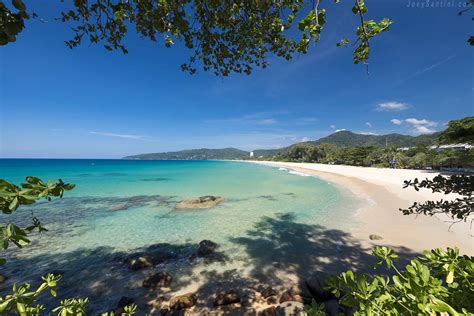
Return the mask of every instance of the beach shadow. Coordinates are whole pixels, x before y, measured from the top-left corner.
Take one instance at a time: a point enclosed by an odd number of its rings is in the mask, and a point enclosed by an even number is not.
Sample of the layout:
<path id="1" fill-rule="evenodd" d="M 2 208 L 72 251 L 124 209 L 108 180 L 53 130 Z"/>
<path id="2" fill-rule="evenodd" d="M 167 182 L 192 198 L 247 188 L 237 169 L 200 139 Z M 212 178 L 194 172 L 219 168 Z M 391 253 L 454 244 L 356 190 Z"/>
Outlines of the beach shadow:
<path id="1" fill-rule="evenodd" d="M 349 233 L 335 229 L 328 229 L 319 225 L 313 225 L 296 222 L 294 214 L 292 213 L 278 214 L 277 218 L 265 217 L 248 232 L 246 237 L 233 238 L 232 242 L 244 246 L 250 258 L 253 268 L 251 272 L 252 276 L 264 283 L 273 286 L 285 286 L 288 281 L 287 275 L 295 275 L 301 287 L 308 277 L 316 270 L 330 274 L 337 274 L 350 269 L 361 273 L 370 274 L 385 272 L 381 269 L 374 270 L 374 264 L 378 261 L 371 253 L 371 249 L 363 246 Z M 394 248 L 399 256 L 398 264 L 404 265 L 417 254 L 404 247 Z"/>
<path id="2" fill-rule="evenodd" d="M 232 290 L 238 293 L 241 299 L 241 304 L 217 308 L 220 315 L 229 315 L 256 314 L 251 305 L 255 296 L 265 288 L 271 286 L 278 292 L 277 299 L 285 290 L 294 289 L 303 292 L 305 280 L 316 270 L 334 274 L 350 269 L 362 273 L 370 274 L 382 272 L 372 268 L 377 259 L 370 255 L 370 249 L 365 248 L 346 232 L 317 225 L 306 224 L 297 222 L 294 213 L 279 213 L 275 218 L 264 217 L 249 230 L 244 236 L 231 238 L 231 242 L 244 250 L 245 259 L 233 257 L 226 253 L 217 252 L 209 257 L 196 258 L 198 245 L 190 243 L 176 244 L 157 244 L 131 251 L 119 252 L 112 248 L 102 247 L 91 249 L 81 249 L 65 253 L 50 253 L 29 257 L 11 257 L 6 265 L 0 267 L 0 275 L 5 275 L 11 278 L 0 288 L 0 296 L 10 293 L 13 282 L 31 282 L 34 288 L 39 284 L 41 276 L 51 272 L 64 275 L 58 286 L 58 298 L 52 299 L 47 293 L 39 301 L 48 308 L 55 307 L 60 299 L 72 297 L 89 297 L 90 303 L 88 313 L 97 314 L 114 309 L 122 295 L 134 298 L 141 313 L 149 313 L 152 309 L 150 302 L 159 302 L 154 308 L 160 309 L 160 300 L 165 301 L 165 307 L 170 298 L 185 291 L 193 291 L 197 294 L 196 315 L 206 314 L 216 310 L 213 305 L 217 294 Z M 152 268 L 135 271 L 130 270 L 126 263 L 128 258 L 140 255 L 166 252 L 169 259 Z M 162 271 L 171 272 L 173 279 L 171 286 L 167 289 L 145 289 L 142 285 L 143 280 L 152 273 Z M 403 264 L 416 255 L 405 248 L 398 248 L 399 264 Z M 188 290 L 188 285 L 194 289 Z"/>

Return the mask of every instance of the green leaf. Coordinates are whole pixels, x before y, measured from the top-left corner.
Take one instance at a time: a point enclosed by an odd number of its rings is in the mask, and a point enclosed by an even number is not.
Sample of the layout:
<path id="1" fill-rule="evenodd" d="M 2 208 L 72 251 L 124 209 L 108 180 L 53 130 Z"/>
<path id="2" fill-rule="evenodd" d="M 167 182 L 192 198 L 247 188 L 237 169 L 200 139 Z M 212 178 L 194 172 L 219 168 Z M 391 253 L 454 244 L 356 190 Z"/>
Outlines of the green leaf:
<path id="1" fill-rule="evenodd" d="M 12 3 L 15 8 L 21 11 L 26 11 L 26 7 L 24 3 L 23 4 L 22 0 L 12 0 Z"/>

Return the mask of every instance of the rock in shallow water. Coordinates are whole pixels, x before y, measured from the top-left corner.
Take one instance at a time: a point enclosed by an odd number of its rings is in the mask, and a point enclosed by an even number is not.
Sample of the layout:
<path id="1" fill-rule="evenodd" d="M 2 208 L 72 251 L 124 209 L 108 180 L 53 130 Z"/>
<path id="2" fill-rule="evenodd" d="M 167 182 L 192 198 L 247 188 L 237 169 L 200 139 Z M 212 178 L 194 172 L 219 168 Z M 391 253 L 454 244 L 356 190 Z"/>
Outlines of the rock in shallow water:
<path id="1" fill-rule="evenodd" d="M 188 293 L 174 297 L 170 300 L 170 308 L 176 310 L 181 310 L 187 308 L 189 308 L 195 305 L 197 301 L 197 297 L 195 293 Z"/>
<path id="2" fill-rule="evenodd" d="M 3 275 L 0 275 L 0 285 L 1 285 L 7 281 L 8 279 L 9 278 Z"/>
<path id="3" fill-rule="evenodd" d="M 124 308 L 129 305 L 134 304 L 134 299 L 129 297 L 123 296 L 122 296 L 117 305 L 117 307 L 115 310 L 115 314 L 118 315 L 122 315 L 124 312 Z"/>
<path id="4" fill-rule="evenodd" d="M 170 285 L 172 281 L 172 277 L 170 273 L 166 272 L 160 272 L 149 275 L 143 282 L 143 287 L 155 289 L 155 288 L 166 287 Z"/>
<path id="5" fill-rule="evenodd" d="M 240 295 L 236 292 L 233 290 L 231 290 L 224 293 L 219 294 L 216 298 L 214 302 L 214 306 L 219 306 L 232 304 L 241 302 L 240 301 Z"/>
<path id="6" fill-rule="evenodd" d="M 199 249 L 198 247 L 197 255 L 200 257 L 206 256 L 212 254 L 216 249 L 218 245 L 215 243 L 209 240 L 202 240 L 199 244 Z"/>
<path id="7" fill-rule="evenodd" d="M 187 199 L 182 201 L 177 204 L 176 205 L 176 209 L 191 209 L 208 208 L 216 206 L 222 203 L 226 200 L 223 197 L 219 196 L 202 196 L 202 197 Z"/>

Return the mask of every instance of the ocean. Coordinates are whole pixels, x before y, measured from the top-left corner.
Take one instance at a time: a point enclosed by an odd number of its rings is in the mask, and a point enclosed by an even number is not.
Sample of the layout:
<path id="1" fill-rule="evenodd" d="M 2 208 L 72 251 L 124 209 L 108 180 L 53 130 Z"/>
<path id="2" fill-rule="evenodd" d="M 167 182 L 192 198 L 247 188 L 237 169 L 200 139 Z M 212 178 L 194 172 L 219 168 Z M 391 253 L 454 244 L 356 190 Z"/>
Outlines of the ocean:
<path id="1" fill-rule="evenodd" d="M 66 193 L 63 199 L 56 199 L 51 202 L 41 201 L 31 206 L 23 206 L 13 215 L 2 214 L 2 223 L 13 222 L 26 226 L 32 213 L 42 221 L 48 232 L 32 235 L 32 243 L 21 250 L 14 248 L 4 252 L 9 262 L 0 268 L 0 274 L 8 276 L 8 282 L 1 287 L 1 294 L 6 293 L 13 282 L 37 282 L 40 276 L 52 271 L 63 274 L 59 297 L 88 296 L 92 299 L 91 308 L 95 313 L 112 307 L 122 295 L 142 295 L 140 281 L 143 274 L 130 272 L 124 263 L 128 256 L 158 244 L 175 253 L 177 259 L 158 268 L 180 273 L 185 271 L 191 280 L 199 270 L 201 275 L 207 271 L 233 269 L 241 276 L 255 274 L 256 265 L 262 265 L 279 257 L 286 241 L 294 243 L 293 247 L 298 247 L 297 236 L 299 230 L 342 231 L 355 225 L 354 213 L 362 205 L 362 201 L 344 190 L 315 177 L 297 173 L 281 168 L 268 167 L 244 162 L 214 161 L 151 161 L 117 160 L 9 159 L 0 159 L 0 178 L 19 185 L 30 174 L 45 180 L 60 178 L 76 185 L 75 189 Z M 190 267 L 188 258 L 200 241 L 205 239 L 216 242 L 223 259 L 218 262 L 199 262 Z M 194 210 L 175 210 L 175 204 L 183 199 L 205 195 L 223 196 L 226 202 L 214 208 Z M 307 251 L 302 240 L 300 252 Z M 181 287 L 189 286 L 192 282 L 182 282 Z M 335 247 L 343 241 L 334 240 Z"/>

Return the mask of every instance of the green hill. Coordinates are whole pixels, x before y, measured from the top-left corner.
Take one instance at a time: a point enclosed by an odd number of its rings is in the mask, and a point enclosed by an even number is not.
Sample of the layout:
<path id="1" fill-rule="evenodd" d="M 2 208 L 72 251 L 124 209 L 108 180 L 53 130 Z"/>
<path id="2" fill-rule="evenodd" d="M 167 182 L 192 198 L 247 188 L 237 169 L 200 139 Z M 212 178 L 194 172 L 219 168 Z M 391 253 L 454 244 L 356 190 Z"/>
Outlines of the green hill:
<path id="1" fill-rule="evenodd" d="M 383 135 L 375 135 L 359 134 L 348 131 L 340 131 L 309 143 L 316 144 L 327 143 L 335 145 L 339 147 L 373 146 L 377 146 L 381 147 L 385 146 L 394 147 L 407 147 L 416 146 L 420 144 L 429 145 L 436 141 L 438 133 L 431 134 L 427 135 L 413 136 L 398 134 L 395 133 Z"/>
<path id="2" fill-rule="evenodd" d="M 249 156 L 249 152 L 241 150 L 235 148 L 213 149 L 209 149 L 203 148 L 201 149 L 184 150 L 175 152 L 149 153 L 130 156 L 124 157 L 124 159 L 149 160 L 199 160 L 222 159 L 237 159 Z"/>
<path id="3" fill-rule="evenodd" d="M 438 133 L 426 135 L 413 136 L 398 134 L 376 135 L 359 134 L 348 131 L 340 131 L 314 141 L 304 142 L 315 145 L 327 143 L 342 147 L 375 146 L 383 147 L 387 145 L 397 147 L 412 147 L 420 144 L 427 145 L 435 143 L 437 139 Z M 124 157 L 124 159 L 151 160 L 198 160 L 221 159 L 239 159 L 249 157 L 250 152 L 234 148 L 214 149 L 196 149 L 173 152 L 152 153 L 142 154 Z M 253 151 L 255 157 L 270 157 L 287 151 L 296 144 L 290 146 L 278 149 L 258 149 Z"/>

